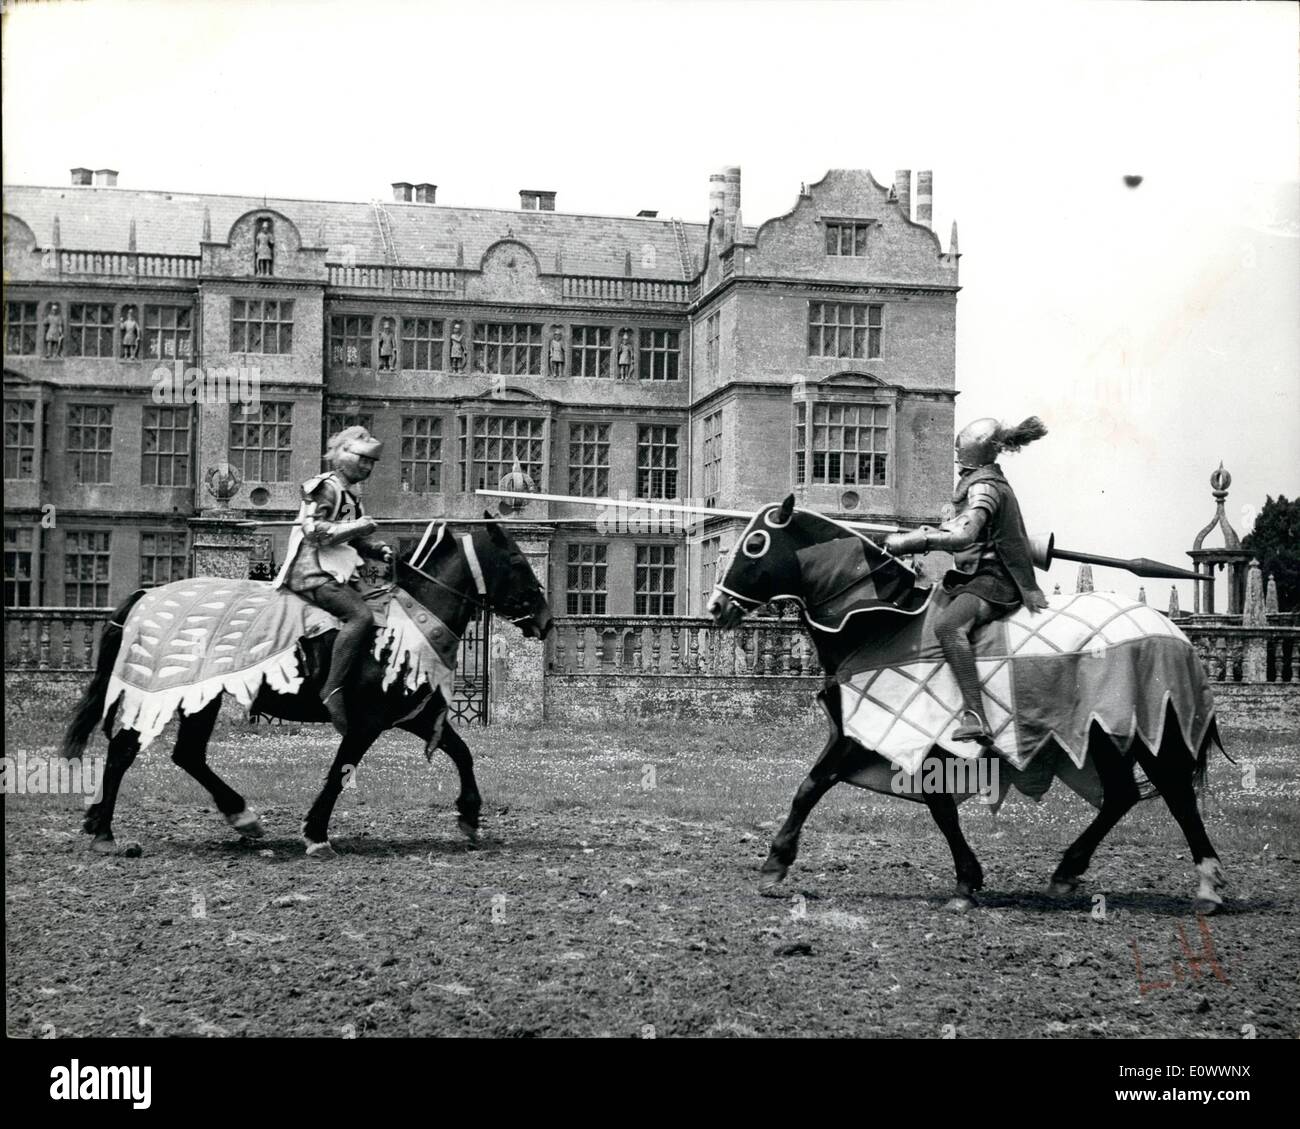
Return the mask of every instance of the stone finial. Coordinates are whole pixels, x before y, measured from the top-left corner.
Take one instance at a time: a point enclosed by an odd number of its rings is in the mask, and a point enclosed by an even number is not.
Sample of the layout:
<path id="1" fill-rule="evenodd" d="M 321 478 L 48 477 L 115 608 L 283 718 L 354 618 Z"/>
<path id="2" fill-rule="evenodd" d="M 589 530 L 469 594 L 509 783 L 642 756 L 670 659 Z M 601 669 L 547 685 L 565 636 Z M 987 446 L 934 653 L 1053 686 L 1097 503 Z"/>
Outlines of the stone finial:
<path id="1" fill-rule="evenodd" d="M 212 230 L 210 208 L 205 206 L 203 211 L 202 232 L 202 240 L 206 242 L 210 242 L 212 238 Z"/>
<path id="2" fill-rule="evenodd" d="M 958 227 L 957 223 L 954 219 L 951 229 L 949 250 L 948 251 L 949 255 L 955 255 L 959 254 Z"/>
<path id="3" fill-rule="evenodd" d="M 1224 506 L 1232 480 L 1231 474 L 1224 468 L 1221 460 L 1218 468 L 1210 475 L 1210 482 L 1216 505 L 1215 515 L 1211 522 L 1199 532 L 1194 541 L 1193 550 L 1200 550 L 1206 538 L 1217 525 L 1222 531 L 1225 549 L 1241 549 L 1240 539 L 1236 531 L 1227 520 Z"/>
<path id="4" fill-rule="evenodd" d="M 1266 614 L 1277 614 L 1279 610 L 1278 593 L 1276 578 L 1271 574 L 1267 580 L 1265 602 L 1265 608 Z"/>
<path id="5" fill-rule="evenodd" d="M 1171 618 L 1180 616 L 1180 609 L 1178 593 L 1176 586 L 1171 586 L 1168 613 Z"/>
<path id="6" fill-rule="evenodd" d="M 1086 563 L 1079 566 L 1076 584 L 1076 593 L 1090 593 L 1094 591 L 1094 585 L 1091 565 Z"/>
<path id="7" fill-rule="evenodd" d="M 1139 603 L 1146 605 L 1147 603 L 1147 599 L 1144 586 L 1140 586 L 1139 589 L 1137 598 Z"/>
<path id="8" fill-rule="evenodd" d="M 1249 627 L 1266 625 L 1265 605 L 1262 574 L 1258 561 L 1253 558 L 1248 569 L 1245 600 L 1242 618 L 1242 624 Z"/>
<path id="9" fill-rule="evenodd" d="M 132 217 L 129 224 L 128 241 L 128 250 L 134 253 L 137 249 L 137 232 L 135 219 Z"/>

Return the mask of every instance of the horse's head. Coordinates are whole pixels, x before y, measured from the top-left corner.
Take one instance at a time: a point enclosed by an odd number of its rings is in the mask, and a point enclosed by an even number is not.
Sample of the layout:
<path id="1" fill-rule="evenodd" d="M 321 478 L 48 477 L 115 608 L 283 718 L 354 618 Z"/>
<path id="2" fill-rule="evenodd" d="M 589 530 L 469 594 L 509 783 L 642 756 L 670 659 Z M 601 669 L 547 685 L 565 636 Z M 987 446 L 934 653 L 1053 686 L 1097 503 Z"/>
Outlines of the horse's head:
<path id="1" fill-rule="evenodd" d="M 718 582 L 707 606 L 707 611 L 722 627 L 735 627 L 746 614 L 775 598 L 800 598 L 800 570 L 797 553 L 808 545 L 835 535 L 835 527 L 823 522 L 824 529 L 816 529 L 805 519 L 814 516 L 794 513 L 794 496 L 790 495 L 782 503 L 770 505 L 760 510 L 741 534 L 730 554 L 726 570 Z"/>
<path id="2" fill-rule="evenodd" d="M 459 598 L 464 620 L 472 616 L 474 608 L 485 608 L 517 625 L 528 638 L 544 639 L 554 627 L 550 609 L 541 587 L 526 557 L 501 525 L 494 521 L 473 525 L 468 532 L 453 533 L 450 526 L 440 525 L 435 542 L 428 544 L 434 525 L 409 560 L 398 564 L 397 581 L 414 596 L 431 607 L 450 596 Z"/>
<path id="3" fill-rule="evenodd" d="M 553 621 L 547 600 L 530 564 L 513 539 L 499 523 L 491 522 L 485 525 L 475 525 L 471 540 L 479 560 L 486 588 L 487 601 L 492 611 L 518 626 L 527 638 L 544 639 L 553 628 Z"/>
<path id="4" fill-rule="evenodd" d="M 751 520 L 732 549 L 727 566 L 706 607 L 711 617 L 724 628 L 736 627 L 745 614 L 775 599 L 790 599 L 800 604 L 810 619 L 823 626 L 822 617 L 840 618 L 848 606 L 863 607 L 862 601 L 900 605 L 913 589 L 915 578 L 911 571 L 849 528 L 820 514 L 795 509 L 793 494 L 780 503 L 764 507 Z M 851 590 L 856 602 L 841 608 Z"/>

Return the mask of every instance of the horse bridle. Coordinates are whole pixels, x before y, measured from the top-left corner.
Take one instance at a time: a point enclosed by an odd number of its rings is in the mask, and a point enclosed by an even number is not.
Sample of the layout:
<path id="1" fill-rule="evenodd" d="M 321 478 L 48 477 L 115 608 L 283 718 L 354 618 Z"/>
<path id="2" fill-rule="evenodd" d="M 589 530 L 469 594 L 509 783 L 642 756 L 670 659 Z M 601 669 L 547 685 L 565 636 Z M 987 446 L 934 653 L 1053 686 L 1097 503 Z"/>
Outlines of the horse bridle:
<path id="1" fill-rule="evenodd" d="M 434 585 L 450 593 L 471 606 L 490 615 L 493 610 L 492 603 L 487 597 L 486 582 L 469 534 L 463 534 L 458 540 L 471 570 L 479 596 L 458 590 L 410 562 L 402 562 L 406 567 Z M 522 621 L 532 618 L 530 612 L 515 617 L 503 616 L 507 622 L 517 625 Z"/>

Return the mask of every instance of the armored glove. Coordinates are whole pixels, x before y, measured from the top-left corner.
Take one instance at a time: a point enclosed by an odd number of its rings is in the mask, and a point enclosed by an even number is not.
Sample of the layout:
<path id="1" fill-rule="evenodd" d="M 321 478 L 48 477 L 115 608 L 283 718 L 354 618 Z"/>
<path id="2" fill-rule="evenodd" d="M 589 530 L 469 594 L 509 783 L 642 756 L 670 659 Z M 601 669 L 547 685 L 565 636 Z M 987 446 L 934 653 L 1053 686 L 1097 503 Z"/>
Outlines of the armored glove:
<path id="1" fill-rule="evenodd" d="M 885 541 L 885 550 L 895 556 L 916 553 L 928 552 L 929 547 L 929 537 L 932 531 L 930 527 L 924 526 L 919 529 L 907 532 L 889 534 Z"/>
<path id="2" fill-rule="evenodd" d="M 303 535 L 310 541 L 321 546 L 332 546 L 350 542 L 358 538 L 365 537 L 377 530 L 377 525 L 372 518 L 364 517 L 350 522 L 334 522 L 314 521 L 306 523 Z"/>

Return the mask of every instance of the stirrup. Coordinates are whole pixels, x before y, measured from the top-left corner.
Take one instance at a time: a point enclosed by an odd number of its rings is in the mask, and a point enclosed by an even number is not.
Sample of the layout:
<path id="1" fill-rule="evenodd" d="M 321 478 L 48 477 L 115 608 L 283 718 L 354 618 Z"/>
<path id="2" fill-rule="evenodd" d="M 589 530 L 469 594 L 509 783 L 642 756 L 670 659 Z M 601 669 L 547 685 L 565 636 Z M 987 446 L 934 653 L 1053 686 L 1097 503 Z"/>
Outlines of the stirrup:
<path id="1" fill-rule="evenodd" d="M 961 716 L 964 722 L 952 732 L 952 739 L 956 741 L 974 741 L 985 746 L 993 746 L 993 737 L 986 723 L 978 711 L 969 708 L 962 711 Z M 973 724 L 966 720 L 973 719 Z"/>
<path id="2" fill-rule="evenodd" d="M 337 732 L 342 736 L 346 736 L 348 731 L 348 723 L 346 713 L 346 707 L 342 699 L 335 702 L 330 701 L 344 688 L 340 686 L 335 688 L 321 699 L 322 703 L 330 717 Z"/>

